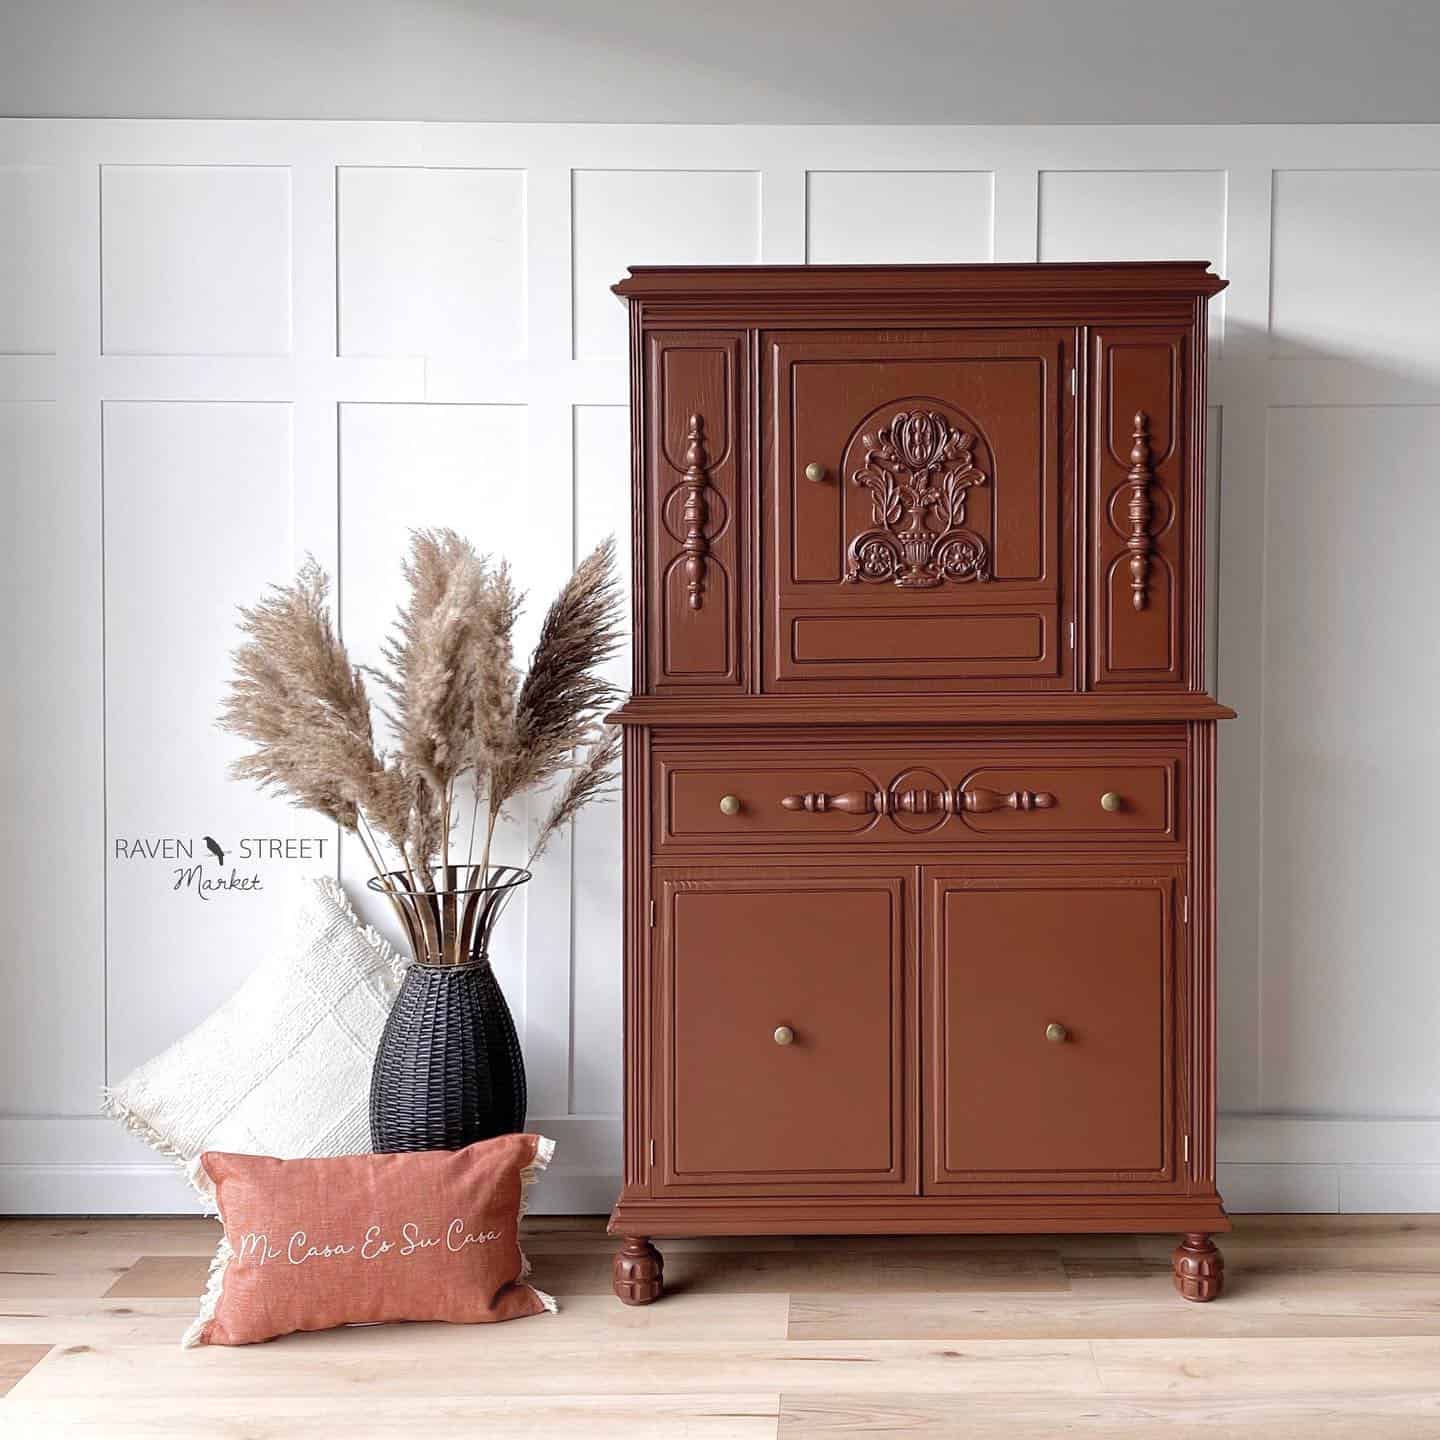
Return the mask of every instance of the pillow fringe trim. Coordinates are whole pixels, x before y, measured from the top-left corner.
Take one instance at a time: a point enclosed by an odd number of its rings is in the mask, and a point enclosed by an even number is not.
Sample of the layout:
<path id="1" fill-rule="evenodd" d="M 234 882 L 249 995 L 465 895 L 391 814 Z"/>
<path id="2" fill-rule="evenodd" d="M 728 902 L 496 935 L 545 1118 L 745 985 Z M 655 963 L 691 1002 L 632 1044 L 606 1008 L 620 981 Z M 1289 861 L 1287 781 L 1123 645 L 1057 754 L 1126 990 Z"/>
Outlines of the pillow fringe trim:
<path id="1" fill-rule="evenodd" d="M 373 947 L 388 967 L 397 985 L 403 982 L 410 961 L 400 952 L 374 927 L 363 923 L 356 913 L 347 894 L 335 878 L 329 875 L 317 876 L 314 883 L 347 917 L 360 935 Z"/>
<path id="2" fill-rule="evenodd" d="M 205 1289 L 202 1295 L 199 1312 L 183 1335 L 180 1343 L 182 1349 L 196 1348 L 204 1343 L 205 1331 L 214 1320 L 223 1289 L 224 1278 L 233 1253 L 227 1237 L 223 1233 L 211 1262 Z"/>
<path id="3" fill-rule="evenodd" d="M 151 1149 L 175 1165 L 195 1193 L 203 1203 L 203 1213 L 209 1217 L 217 1214 L 214 1194 L 206 1189 L 202 1180 L 203 1168 L 198 1155 L 193 1159 L 189 1159 L 174 1147 L 140 1114 L 125 1102 L 114 1088 L 106 1086 L 101 1088 L 101 1112 L 119 1122 L 125 1129 L 139 1138 Z"/>
<path id="4" fill-rule="evenodd" d="M 531 1272 L 531 1261 L 518 1241 L 518 1221 L 528 1213 L 531 1187 L 550 1164 L 554 1154 L 556 1142 L 549 1137 L 537 1135 L 534 1155 L 530 1163 L 522 1169 L 520 1176 L 521 1184 L 521 1196 L 517 1219 L 517 1245 L 520 1255 L 520 1265 L 519 1280 L 523 1283 Z M 553 1314 L 558 1313 L 558 1304 L 554 1297 L 533 1285 L 526 1285 L 542 1305 L 544 1311 Z"/>

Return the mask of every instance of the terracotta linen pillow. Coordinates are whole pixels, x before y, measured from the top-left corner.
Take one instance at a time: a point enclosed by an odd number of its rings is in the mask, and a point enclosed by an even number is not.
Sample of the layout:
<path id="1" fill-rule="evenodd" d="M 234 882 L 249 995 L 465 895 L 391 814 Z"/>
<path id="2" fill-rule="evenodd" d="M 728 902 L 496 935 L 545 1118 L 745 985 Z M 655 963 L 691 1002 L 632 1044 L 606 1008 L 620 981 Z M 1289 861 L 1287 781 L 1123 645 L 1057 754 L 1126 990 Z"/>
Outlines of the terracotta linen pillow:
<path id="1" fill-rule="evenodd" d="M 215 1189 L 223 1230 L 199 1314 L 182 1339 L 183 1346 L 248 1344 L 300 1331 L 407 1320 L 467 1323 L 506 1320 L 556 1310 L 554 1299 L 522 1281 L 529 1268 L 517 1235 L 528 1187 L 551 1158 L 555 1142 L 535 1134 L 509 1134 L 458 1150 L 291 1160 L 209 1151 L 200 1160 Z"/>

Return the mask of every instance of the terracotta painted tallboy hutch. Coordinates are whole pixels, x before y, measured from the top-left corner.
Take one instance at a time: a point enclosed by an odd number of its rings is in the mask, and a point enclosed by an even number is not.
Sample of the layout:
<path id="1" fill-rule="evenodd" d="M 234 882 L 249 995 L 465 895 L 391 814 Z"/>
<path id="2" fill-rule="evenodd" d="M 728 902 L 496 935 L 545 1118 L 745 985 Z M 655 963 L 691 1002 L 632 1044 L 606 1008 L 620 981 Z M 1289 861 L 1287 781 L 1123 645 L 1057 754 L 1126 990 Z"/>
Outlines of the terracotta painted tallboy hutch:
<path id="1" fill-rule="evenodd" d="M 1207 302 L 1225 282 L 1191 263 L 636 269 L 615 288 L 631 311 L 635 685 L 618 718 L 625 727 L 625 1186 L 613 1213 L 616 1294 L 633 1305 L 657 1299 L 664 1283 L 657 1237 L 713 1234 L 1178 1231 L 1175 1282 L 1186 1299 L 1214 1299 L 1224 1272 L 1211 1236 L 1230 1227 L 1215 1187 L 1214 808 L 1216 721 L 1231 714 L 1204 691 L 1204 468 Z"/>

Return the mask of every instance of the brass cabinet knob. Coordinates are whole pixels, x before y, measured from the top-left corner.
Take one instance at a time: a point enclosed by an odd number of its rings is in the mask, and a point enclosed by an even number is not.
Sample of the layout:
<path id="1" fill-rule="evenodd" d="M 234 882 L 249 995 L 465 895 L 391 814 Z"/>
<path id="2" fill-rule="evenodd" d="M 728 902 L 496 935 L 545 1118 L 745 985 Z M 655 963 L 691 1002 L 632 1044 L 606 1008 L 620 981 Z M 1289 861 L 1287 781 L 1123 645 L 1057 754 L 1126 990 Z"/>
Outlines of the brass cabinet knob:
<path id="1" fill-rule="evenodd" d="M 1122 797 L 1116 792 L 1105 792 L 1100 798 L 1101 808 L 1107 812 L 1118 812 L 1122 807 Z"/>
<path id="2" fill-rule="evenodd" d="M 732 794 L 726 794 L 719 800 L 719 809 L 723 815 L 732 816 L 738 814 L 741 808 L 741 803 L 738 797 Z"/>
<path id="3" fill-rule="evenodd" d="M 806 465 L 804 472 L 806 479 L 812 482 L 819 482 L 824 480 L 826 475 L 826 468 L 817 462 L 812 462 Z"/>
<path id="4" fill-rule="evenodd" d="M 781 1025 L 774 1030 L 773 1037 L 776 1044 L 782 1046 L 788 1046 L 794 1042 L 794 1030 L 787 1025 Z"/>
<path id="5" fill-rule="evenodd" d="M 1046 1041 L 1057 1044 L 1065 1042 L 1068 1037 L 1069 1032 L 1063 1024 L 1056 1022 L 1052 1022 L 1047 1025 L 1045 1032 Z"/>

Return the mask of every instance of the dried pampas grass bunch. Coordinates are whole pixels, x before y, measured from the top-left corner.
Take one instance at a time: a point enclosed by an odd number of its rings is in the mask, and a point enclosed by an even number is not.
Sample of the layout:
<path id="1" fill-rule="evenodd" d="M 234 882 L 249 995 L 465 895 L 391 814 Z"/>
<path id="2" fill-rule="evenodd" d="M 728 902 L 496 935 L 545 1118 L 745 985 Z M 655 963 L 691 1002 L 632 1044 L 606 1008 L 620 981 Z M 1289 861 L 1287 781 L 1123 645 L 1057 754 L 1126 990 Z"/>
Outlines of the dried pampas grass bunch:
<path id="1" fill-rule="evenodd" d="M 379 876 L 399 868 L 418 886 L 431 887 L 433 867 L 478 863 L 487 874 L 496 826 L 507 806 L 526 792 L 564 778 L 525 863 L 530 864 L 580 808 L 610 792 L 621 734 L 600 721 L 617 693 L 599 674 L 621 639 L 613 539 L 603 543 L 582 562 L 550 607 L 524 679 L 513 662 L 513 632 L 522 604 L 507 564 L 479 554 L 460 534 L 444 529 L 415 531 L 404 570 L 409 595 L 383 648 L 384 668 L 369 671 L 353 665 L 328 616 L 328 578 L 311 559 L 290 586 L 278 586 L 252 608 L 241 609 L 242 643 L 234 653 L 234 675 L 218 723 L 256 747 L 232 766 L 233 773 L 332 819 L 358 837 Z M 377 747 L 366 675 L 377 682 L 395 739 L 391 751 Z M 476 806 L 463 856 L 455 843 L 458 795 L 467 783 L 475 786 Z"/>

